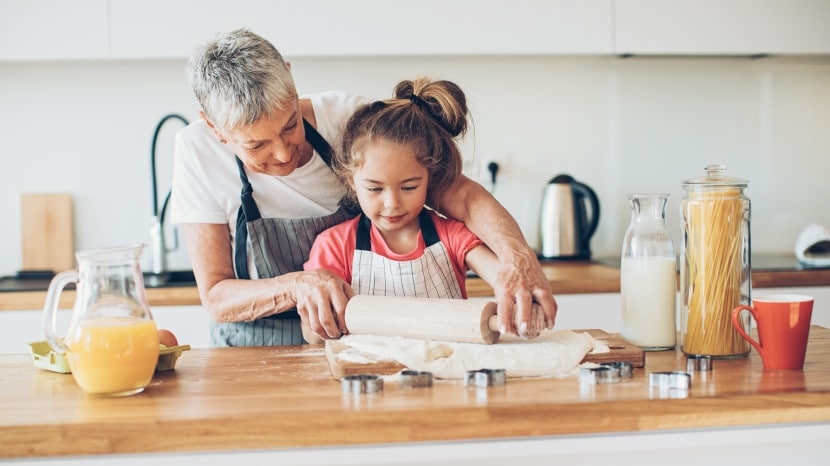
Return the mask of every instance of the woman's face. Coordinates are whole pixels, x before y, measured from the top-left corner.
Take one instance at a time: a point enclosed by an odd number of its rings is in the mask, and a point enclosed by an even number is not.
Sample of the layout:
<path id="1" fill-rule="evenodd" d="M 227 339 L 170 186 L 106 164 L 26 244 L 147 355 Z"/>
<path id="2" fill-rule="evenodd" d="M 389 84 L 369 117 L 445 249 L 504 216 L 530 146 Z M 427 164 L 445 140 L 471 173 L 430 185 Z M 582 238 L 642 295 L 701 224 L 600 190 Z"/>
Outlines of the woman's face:
<path id="1" fill-rule="evenodd" d="M 412 146 L 383 142 L 375 142 L 368 145 L 364 152 L 364 164 L 353 173 L 352 180 L 357 199 L 363 211 L 381 232 L 394 232 L 409 227 L 419 227 L 419 215 L 426 201 L 429 176 L 427 169 L 417 162 L 414 150 Z"/>
<path id="2" fill-rule="evenodd" d="M 232 131 L 226 135 L 227 142 L 249 171 L 277 176 L 286 176 L 290 174 L 298 167 L 303 165 L 309 161 L 312 152 L 305 143 L 305 133 L 298 99 L 293 99 L 292 103 L 283 110 L 277 108 L 269 115 L 263 115 L 260 119 L 253 123 Z"/>

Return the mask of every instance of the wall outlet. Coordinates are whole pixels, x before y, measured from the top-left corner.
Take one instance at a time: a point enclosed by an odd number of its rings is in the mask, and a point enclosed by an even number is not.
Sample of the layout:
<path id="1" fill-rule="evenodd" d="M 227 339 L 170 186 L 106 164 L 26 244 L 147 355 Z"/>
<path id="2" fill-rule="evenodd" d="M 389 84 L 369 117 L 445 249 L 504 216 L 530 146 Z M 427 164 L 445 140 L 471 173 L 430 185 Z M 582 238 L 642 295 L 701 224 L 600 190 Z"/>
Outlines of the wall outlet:
<path id="1" fill-rule="evenodd" d="M 495 177 L 495 185 L 503 184 L 508 179 L 510 171 L 509 168 L 509 158 L 507 154 L 495 155 L 489 154 L 480 159 L 478 179 L 481 184 L 489 189 L 493 187 L 493 173 L 491 170 L 491 163 L 496 170 Z"/>

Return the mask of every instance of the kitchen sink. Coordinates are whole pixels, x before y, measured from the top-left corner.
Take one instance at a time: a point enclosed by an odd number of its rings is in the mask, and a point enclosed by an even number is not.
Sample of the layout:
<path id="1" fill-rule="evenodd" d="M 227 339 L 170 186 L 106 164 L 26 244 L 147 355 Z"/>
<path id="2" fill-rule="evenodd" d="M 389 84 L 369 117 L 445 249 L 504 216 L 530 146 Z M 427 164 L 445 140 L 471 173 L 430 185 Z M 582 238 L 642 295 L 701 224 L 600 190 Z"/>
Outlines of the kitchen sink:
<path id="1" fill-rule="evenodd" d="M 144 272 L 144 277 L 145 287 L 152 288 L 178 286 L 187 286 L 196 284 L 195 278 L 192 270 L 172 270 L 159 273 L 148 272 Z"/>

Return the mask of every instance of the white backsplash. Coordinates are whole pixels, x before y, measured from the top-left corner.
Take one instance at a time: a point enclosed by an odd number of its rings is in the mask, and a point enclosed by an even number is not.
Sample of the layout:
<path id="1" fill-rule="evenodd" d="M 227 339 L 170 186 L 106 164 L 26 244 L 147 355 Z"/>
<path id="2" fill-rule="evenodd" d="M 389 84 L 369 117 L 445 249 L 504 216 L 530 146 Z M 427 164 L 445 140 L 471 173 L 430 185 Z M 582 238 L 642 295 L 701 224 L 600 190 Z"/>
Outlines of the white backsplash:
<path id="1" fill-rule="evenodd" d="M 530 243 L 536 245 L 537 214 L 544 185 L 556 174 L 567 173 L 592 187 L 600 198 L 602 219 L 590 246 L 595 257 L 617 257 L 628 219 L 627 192 L 656 191 L 671 193 L 667 216 L 676 244 L 680 237 L 678 208 L 682 180 L 702 175 L 705 164 L 726 163 L 729 175 L 747 179 L 752 208 L 752 248 L 755 253 L 791 253 L 798 232 L 811 221 L 830 226 L 830 73 L 830 57 L 712 58 L 523 57 L 305 58 L 291 60 L 300 93 L 340 88 L 378 98 L 388 98 L 396 81 L 423 74 L 456 81 L 466 91 L 474 123 L 465 145 L 466 156 L 476 158 L 469 166 L 494 157 L 508 162 L 494 194 L 517 219 Z M 133 242 L 148 243 L 151 212 L 150 147 L 155 124 L 167 113 L 176 112 L 195 120 L 197 107 L 185 79 L 183 60 L 157 61 L 18 63 L 0 63 L 0 135 L 5 151 L 0 172 L 0 215 L 6 219 L 0 238 L 0 275 L 13 273 L 21 267 L 19 194 L 26 192 L 71 192 L 75 200 L 77 250 Z M 169 189 L 172 143 L 166 132 L 158 145 L 160 192 Z M 190 267 L 183 248 L 170 256 L 170 268 Z"/>

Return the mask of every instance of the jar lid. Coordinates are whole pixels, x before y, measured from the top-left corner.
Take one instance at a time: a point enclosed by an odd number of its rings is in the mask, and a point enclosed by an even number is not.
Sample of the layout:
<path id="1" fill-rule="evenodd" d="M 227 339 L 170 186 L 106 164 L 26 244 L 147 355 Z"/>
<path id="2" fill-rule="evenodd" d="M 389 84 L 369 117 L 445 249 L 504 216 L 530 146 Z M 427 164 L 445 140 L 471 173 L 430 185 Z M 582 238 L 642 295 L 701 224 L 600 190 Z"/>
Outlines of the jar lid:
<path id="1" fill-rule="evenodd" d="M 683 181 L 684 187 L 698 187 L 702 186 L 725 187 L 731 187 L 744 188 L 748 186 L 748 180 L 725 176 L 726 166 L 722 164 L 710 164 L 705 167 L 706 176 L 690 179 Z"/>

